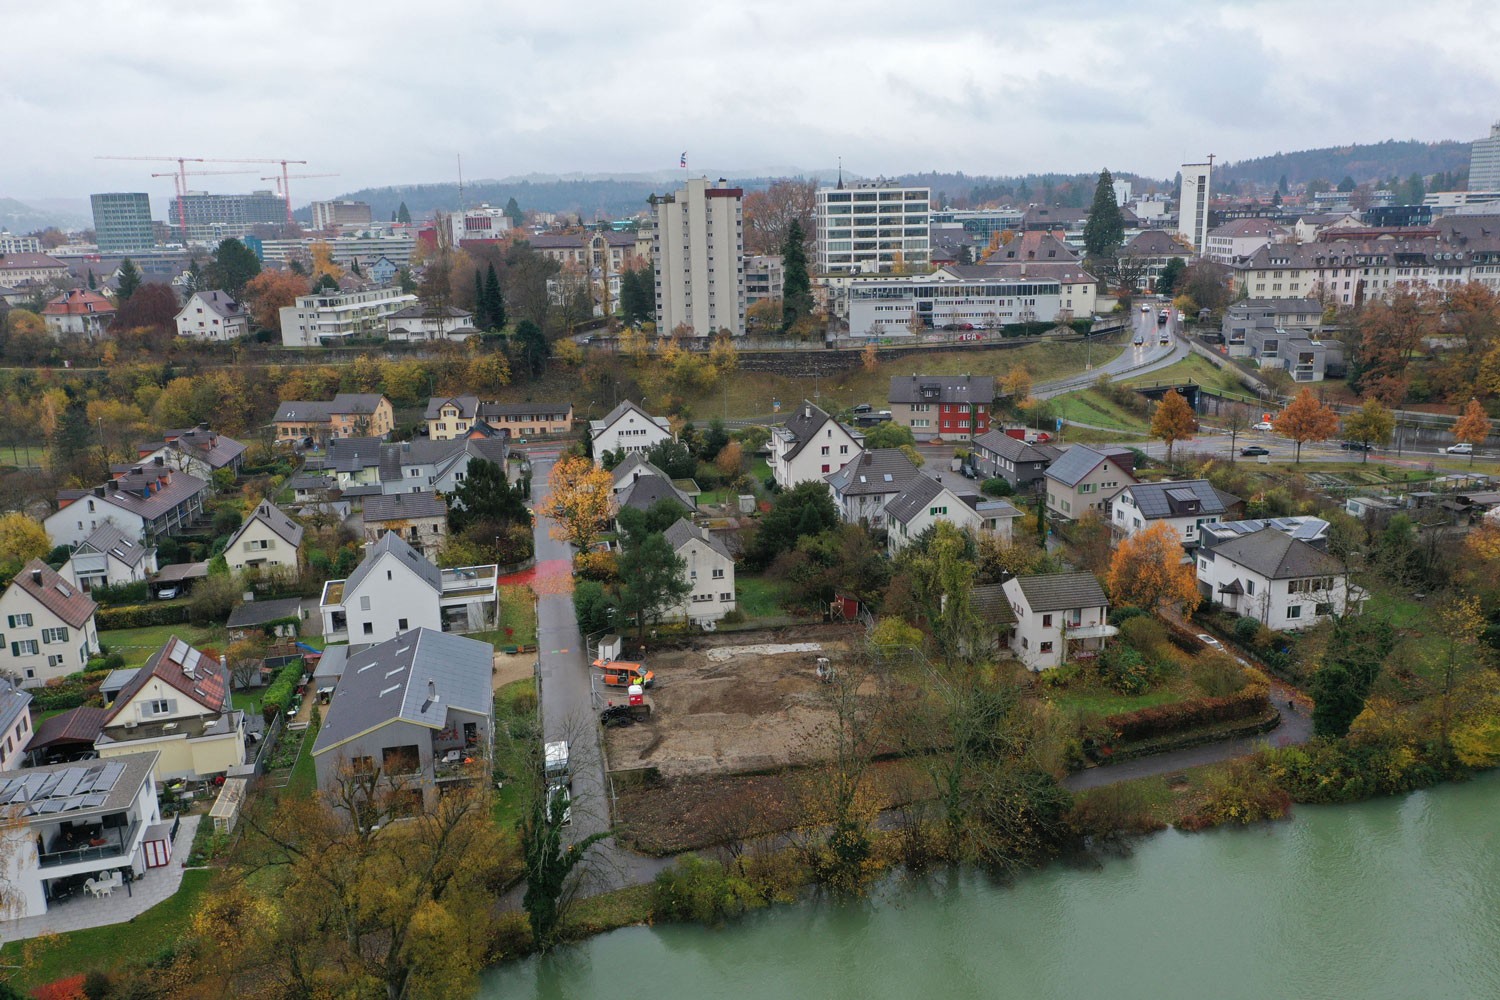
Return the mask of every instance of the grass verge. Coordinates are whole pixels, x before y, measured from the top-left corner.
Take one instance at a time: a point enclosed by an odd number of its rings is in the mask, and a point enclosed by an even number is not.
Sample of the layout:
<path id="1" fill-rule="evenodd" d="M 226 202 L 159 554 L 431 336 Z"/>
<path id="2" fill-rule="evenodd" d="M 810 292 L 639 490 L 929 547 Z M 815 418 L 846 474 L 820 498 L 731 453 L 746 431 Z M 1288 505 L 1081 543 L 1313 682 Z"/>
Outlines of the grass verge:
<path id="1" fill-rule="evenodd" d="M 100 633 L 100 642 L 113 652 L 118 652 L 124 660 L 126 667 L 141 666 L 154 653 L 162 648 L 170 637 L 175 636 L 201 649 L 205 645 L 223 645 L 224 631 L 217 627 L 204 627 L 183 623 L 182 624 L 107 631 Z"/>
<path id="2" fill-rule="evenodd" d="M 784 606 L 786 590 L 785 584 L 758 576 L 736 575 L 737 607 L 749 619 L 778 616 L 786 613 Z"/>

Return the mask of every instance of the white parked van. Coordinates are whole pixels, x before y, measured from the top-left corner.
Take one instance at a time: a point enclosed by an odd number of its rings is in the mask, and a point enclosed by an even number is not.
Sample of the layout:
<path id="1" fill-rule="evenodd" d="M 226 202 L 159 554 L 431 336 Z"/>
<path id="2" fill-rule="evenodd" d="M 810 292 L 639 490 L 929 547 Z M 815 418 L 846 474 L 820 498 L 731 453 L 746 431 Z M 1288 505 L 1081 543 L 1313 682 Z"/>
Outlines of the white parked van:
<path id="1" fill-rule="evenodd" d="M 571 776 L 569 756 L 569 744 L 565 741 L 558 741 L 544 744 L 544 776 L 548 786 L 570 786 Z"/>

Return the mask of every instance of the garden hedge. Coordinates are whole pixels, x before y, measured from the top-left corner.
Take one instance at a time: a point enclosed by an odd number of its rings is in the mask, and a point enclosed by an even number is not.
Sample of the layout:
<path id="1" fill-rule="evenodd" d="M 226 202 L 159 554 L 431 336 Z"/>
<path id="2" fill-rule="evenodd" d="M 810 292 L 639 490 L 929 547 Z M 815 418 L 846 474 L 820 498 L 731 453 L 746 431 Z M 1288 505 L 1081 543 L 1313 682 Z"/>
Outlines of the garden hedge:
<path id="1" fill-rule="evenodd" d="M 1216 698 L 1201 698 L 1149 707 L 1108 716 L 1103 721 L 1121 742 L 1129 742 L 1154 738 L 1188 729 L 1245 718 L 1266 712 L 1269 708 L 1269 688 L 1266 684 L 1252 683 L 1234 694 Z"/>
<path id="2" fill-rule="evenodd" d="M 104 631 L 182 624 L 188 621 L 189 606 L 185 603 L 159 603 L 157 604 L 135 605 L 98 609 L 96 613 L 97 630 Z"/>
<path id="3" fill-rule="evenodd" d="M 299 658 L 283 666 L 261 699 L 263 715 L 268 723 L 278 714 L 284 712 L 294 697 L 296 686 L 300 680 L 303 670 L 303 661 Z"/>

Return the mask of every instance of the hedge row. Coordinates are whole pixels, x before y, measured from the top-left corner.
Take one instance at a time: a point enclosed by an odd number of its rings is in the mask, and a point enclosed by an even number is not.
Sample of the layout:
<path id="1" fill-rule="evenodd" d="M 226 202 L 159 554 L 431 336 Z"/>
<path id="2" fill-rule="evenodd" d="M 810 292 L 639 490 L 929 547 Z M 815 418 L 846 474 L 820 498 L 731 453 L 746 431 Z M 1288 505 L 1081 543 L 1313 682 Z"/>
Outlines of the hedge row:
<path id="1" fill-rule="evenodd" d="M 154 626 L 184 624 L 188 621 L 189 606 L 185 603 L 132 605 L 110 608 L 100 608 L 96 613 L 96 624 L 100 631 L 141 628 Z"/>
<path id="2" fill-rule="evenodd" d="M 1269 688 L 1264 684 L 1254 683 L 1226 697 L 1192 699 L 1187 701 L 1160 705 L 1108 716 L 1102 722 L 1116 734 L 1117 739 L 1127 742 L 1154 738 L 1192 728 L 1245 718 L 1267 711 L 1269 707 Z"/>
<path id="3" fill-rule="evenodd" d="M 284 712 L 294 696 L 295 690 L 303 671 L 303 665 L 300 658 L 290 662 L 282 667 L 262 698 L 262 712 L 267 722 L 271 721 L 278 714 Z"/>

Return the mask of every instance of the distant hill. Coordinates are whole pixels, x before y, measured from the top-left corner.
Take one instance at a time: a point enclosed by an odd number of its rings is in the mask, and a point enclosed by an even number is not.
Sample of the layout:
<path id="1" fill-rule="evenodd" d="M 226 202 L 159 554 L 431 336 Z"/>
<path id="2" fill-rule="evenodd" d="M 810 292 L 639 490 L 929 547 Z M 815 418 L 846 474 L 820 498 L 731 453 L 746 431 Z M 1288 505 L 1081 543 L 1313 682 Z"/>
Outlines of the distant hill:
<path id="1" fill-rule="evenodd" d="M 0 228 L 16 234 L 25 234 L 54 226 L 63 230 L 88 227 L 92 224 L 88 216 L 50 205 L 32 205 L 10 198 L 0 197 Z"/>
<path id="2" fill-rule="evenodd" d="M 1380 143 L 1343 146 L 1274 154 L 1215 166 L 1215 187 L 1232 182 L 1248 182 L 1264 186 L 1274 186 L 1284 174 L 1292 186 L 1322 179 L 1335 184 L 1347 175 L 1358 183 L 1398 177 L 1404 179 L 1414 173 L 1426 176 L 1441 172 L 1467 171 L 1471 143 L 1454 141 L 1428 143 L 1411 140 L 1388 140 Z"/>

